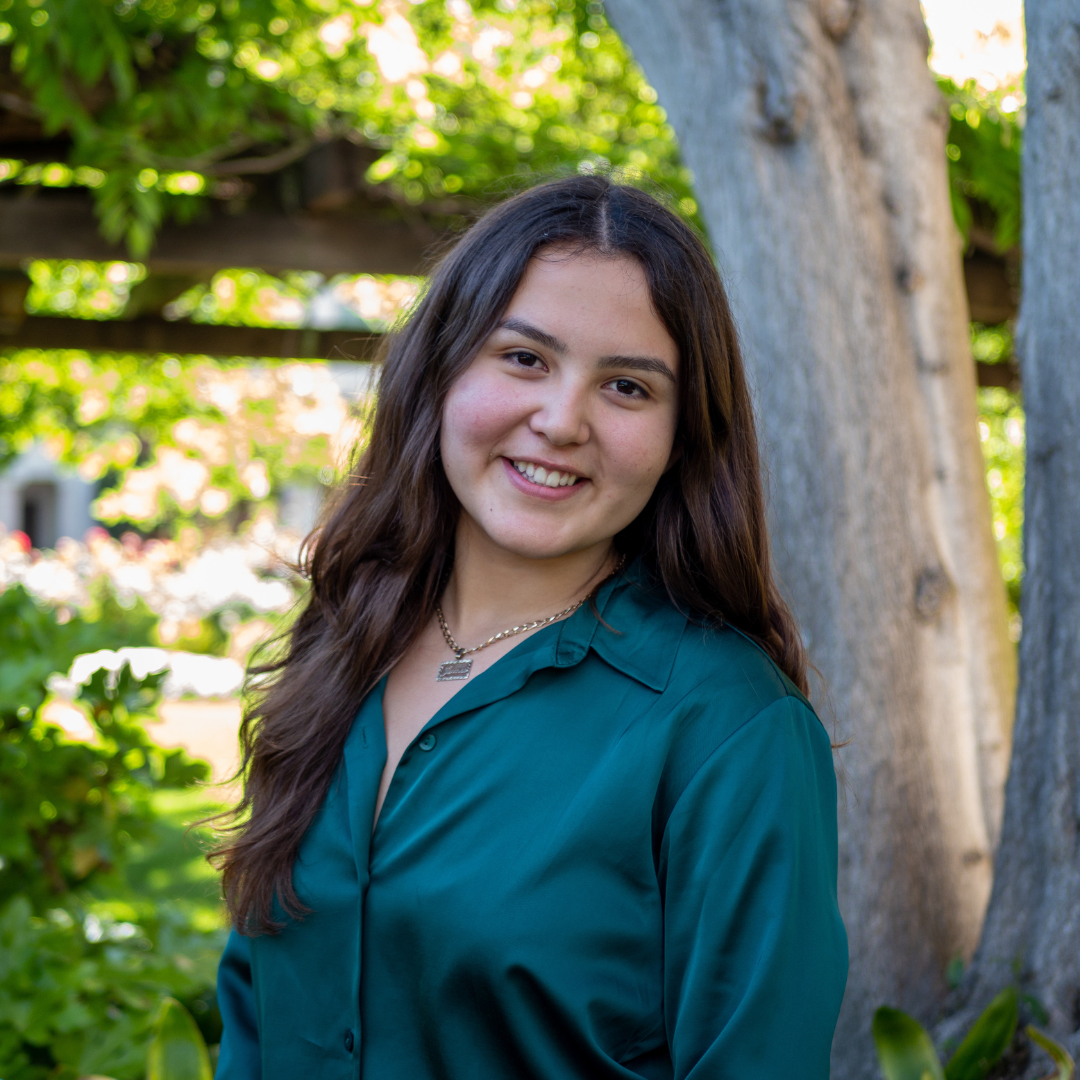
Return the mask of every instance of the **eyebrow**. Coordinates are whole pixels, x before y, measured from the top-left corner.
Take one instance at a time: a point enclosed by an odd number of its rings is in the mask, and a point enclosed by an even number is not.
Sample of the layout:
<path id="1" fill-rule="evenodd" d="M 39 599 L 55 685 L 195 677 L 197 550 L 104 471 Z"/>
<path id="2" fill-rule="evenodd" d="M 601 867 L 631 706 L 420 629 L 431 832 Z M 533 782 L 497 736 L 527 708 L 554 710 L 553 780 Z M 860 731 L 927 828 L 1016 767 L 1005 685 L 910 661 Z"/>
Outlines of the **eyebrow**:
<path id="1" fill-rule="evenodd" d="M 674 384 L 678 381 L 668 364 L 658 358 L 613 355 L 601 357 L 598 362 L 598 367 L 602 369 L 617 368 L 655 373 L 665 377 Z"/>
<path id="2" fill-rule="evenodd" d="M 651 357 L 610 355 L 599 358 L 597 366 L 601 369 L 622 369 L 649 372 L 663 376 L 673 383 L 677 383 L 675 375 L 667 363 L 657 358 Z M 518 333 L 562 355 L 569 350 L 565 342 L 522 319 L 511 317 L 500 322 L 496 328 Z"/>
<path id="3" fill-rule="evenodd" d="M 568 345 L 560 339 L 538 328 L 522 319 L 512 317 L 501 321 L 496 329 L 506 329 L 520 334 L 544 346 L 561 355 L 568 351 Z"/>

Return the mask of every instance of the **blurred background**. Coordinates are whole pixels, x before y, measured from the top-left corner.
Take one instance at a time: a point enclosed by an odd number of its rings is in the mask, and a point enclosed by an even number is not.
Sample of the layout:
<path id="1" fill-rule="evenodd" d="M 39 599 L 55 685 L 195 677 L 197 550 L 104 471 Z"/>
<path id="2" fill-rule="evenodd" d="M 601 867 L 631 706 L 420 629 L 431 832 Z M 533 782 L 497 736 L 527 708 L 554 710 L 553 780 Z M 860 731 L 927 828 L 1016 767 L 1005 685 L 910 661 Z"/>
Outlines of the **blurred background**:
<path id="1" fill-rule="evenodd" d="M 208 830 L 187 826 L 219 810 L 234 792 L 242 671 L 255 646 L 286 627 L 305 586 L 291 568 L 325 494 L 363 434 L 379 337 L 409 312 L 432 258 L 487 206 L 538 177 L 599 170 L 662 187 L 683 216 L 707 236 L 695 186 L 662 103 L 596 0 L 118 0 L 0 0 L 0 769 L 0 1067 L 5 1080 L 143 1076 L 149 1028 L 164 996 L 183 1002 L 213 1054 L 220 1032 L 212 981 L 225 930 L 214 872 L 201 856 Z M 1020 271 L 1020 152 L 1025 118 L 1023 14 L 1019 0 L 924 0 L 946 135 L 943 152 L 966 287 L 978 398 L 977 428 L 1013 643 L 1021 637 L 1024 409 L 1012 344 Z"/>

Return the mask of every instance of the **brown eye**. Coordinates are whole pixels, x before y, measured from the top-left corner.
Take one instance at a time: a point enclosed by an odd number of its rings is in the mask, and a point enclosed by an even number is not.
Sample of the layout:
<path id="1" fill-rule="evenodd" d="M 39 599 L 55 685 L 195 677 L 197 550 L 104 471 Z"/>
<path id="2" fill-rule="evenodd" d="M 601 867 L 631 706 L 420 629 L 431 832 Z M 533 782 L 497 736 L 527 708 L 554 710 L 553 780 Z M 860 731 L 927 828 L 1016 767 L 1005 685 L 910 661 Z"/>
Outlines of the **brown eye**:
<path id="1" fill-rule="evenodd" d="M 644 392 L 639 385 L 628 379 L 619 379 L 614 381 L 613 385 L 617 393 L 626 396 L 640 395 Z"/>
<path id="2" fill-rule="evenodd" d="M 509 354 L 509 358 L 520 365 L 529 368 L 534 368 L 542 364 L 540 358 L 529 352 L 514 352 Z"/>

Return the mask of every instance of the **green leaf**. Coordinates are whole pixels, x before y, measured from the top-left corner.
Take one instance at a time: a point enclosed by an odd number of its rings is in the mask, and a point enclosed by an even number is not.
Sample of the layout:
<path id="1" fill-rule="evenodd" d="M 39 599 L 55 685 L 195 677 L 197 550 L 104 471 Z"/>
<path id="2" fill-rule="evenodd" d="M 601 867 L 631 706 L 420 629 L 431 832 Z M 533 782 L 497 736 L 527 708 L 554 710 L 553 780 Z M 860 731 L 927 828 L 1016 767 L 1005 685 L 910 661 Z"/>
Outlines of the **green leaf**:
<path id="1" fill-rule="evenodd" d="M 1028 1036 L 1050 1055 L 1057 1067 L 1057 1073 L 1047 1077 L 1046 1080 L 1072 1080 L 1075 1070 L 1075 1065 L 1071 1056 L 1063 1046 L 1049 1036 L 1032 1025 L 1028 1025 L 1025 1030 Z"/>
<path id="2" fill-rule="evenodd" d="M 185 1008 L 173 998 L 166 998 L 162 1004 L 148 1052 L 147 1080 L 213 1080 L 205 1042 L 194 1020 Z"/>
<path id="3" fill-rule="evenodd" d="M 1033 994 L 1023 994 L 1020 1001 L 1025 1005 L 1035 1024 L 1045 1026 L 1050 1023 L 1050 1017 L 1046 1009 L 1041 1002 Z"/>
<path id="4" fill-rule="evenodd" d="M 927 1032 L 916 1020 L 901 1011 L 887 1007 L 881 1007 L 875 1012 L 872 1030 L 882 1071 L 886 1080 L 943 1080 L 943 1073 L 939 1059 Z"/>
<path id="5" fill-rule="evenodd" d="M 973 1026 L 945 1068 L 945 1080 L 981 1080 L 1006 1051 L 1012 1041 L 1018 1018 L 1018 1001 L 1015 989 L 1010 986 L 995 997 Z"/>

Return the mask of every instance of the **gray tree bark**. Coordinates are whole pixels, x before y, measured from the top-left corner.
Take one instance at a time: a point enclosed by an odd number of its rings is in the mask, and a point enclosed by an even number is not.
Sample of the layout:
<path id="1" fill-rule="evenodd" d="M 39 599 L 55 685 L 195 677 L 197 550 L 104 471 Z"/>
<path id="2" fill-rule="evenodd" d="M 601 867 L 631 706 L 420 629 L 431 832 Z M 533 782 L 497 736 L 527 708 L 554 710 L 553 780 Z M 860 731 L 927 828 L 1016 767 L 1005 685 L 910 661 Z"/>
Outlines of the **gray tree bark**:
<path id="1" fill-rule="evenodd" d="M 1048 1010 L 1052 1032 L 1070 1043 L 1074 1055 L 1080 1054 L 1080 266 L 1080 4 L 1075 0 L 1040 0 L 1026 5 L 1028 65 L 1023 161 L 1023 287 L 1017 342 L 1023 380 L 1027 443 L 1025 490 L 1023 620 L 1016 727 L 1002 838 L 996 863 L 994 889 L 978 954 L 963 988 L 967 1003 L 950 1026 L 962 1030 L 993 994 L 1017 978 Z"/>
<path id="2" fill-rule="evenodd" d="M 878 1075 L 869 1031 L 873 1008 L 888 1002 L 931 1022 L 947 993 L 945 970 L 951 959 L 974 951 L 991 885 L 991 858 L 1000 825 L 1015 675 L 976 430 L 976 401 L 958 237 L 950 212 L 944 152 L 945 109 L 926 63 L 928 42 L 917 0 L 608 0 L 608 12 L 658 92 L 681 143 L 734 306 L 756 391 L 770 476 L 770 510 L 777 564 L 835 708 L 838 737 L 854 740 L 841 754 L 847 789 L 841 812 L 840 896 L 853 955 L 848 990 L 834 1046 L 834 1075 L 841 1080 Z"/>

